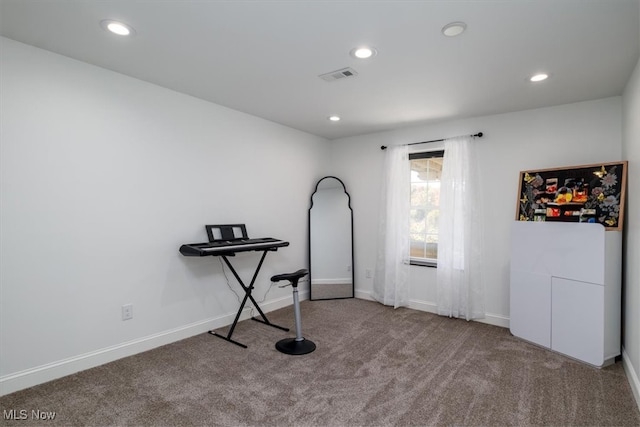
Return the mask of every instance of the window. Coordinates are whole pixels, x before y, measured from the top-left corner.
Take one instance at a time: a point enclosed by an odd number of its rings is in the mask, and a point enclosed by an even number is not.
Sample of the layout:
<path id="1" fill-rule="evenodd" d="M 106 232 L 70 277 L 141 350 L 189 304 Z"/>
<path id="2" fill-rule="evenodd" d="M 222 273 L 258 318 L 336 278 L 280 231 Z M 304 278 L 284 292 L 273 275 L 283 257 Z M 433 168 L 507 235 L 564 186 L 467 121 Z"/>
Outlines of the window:
<path id="1" fill-rule="evenodd" d="M 410 250 L 411 264 L 418 265 L 437 266 L 439 201 L 440 197 L 440 180 L 442 169 L 444 151 L 430 151 L 432 152 L 413 153 L 409 155 L 411 176 L 410 238 Z"/>

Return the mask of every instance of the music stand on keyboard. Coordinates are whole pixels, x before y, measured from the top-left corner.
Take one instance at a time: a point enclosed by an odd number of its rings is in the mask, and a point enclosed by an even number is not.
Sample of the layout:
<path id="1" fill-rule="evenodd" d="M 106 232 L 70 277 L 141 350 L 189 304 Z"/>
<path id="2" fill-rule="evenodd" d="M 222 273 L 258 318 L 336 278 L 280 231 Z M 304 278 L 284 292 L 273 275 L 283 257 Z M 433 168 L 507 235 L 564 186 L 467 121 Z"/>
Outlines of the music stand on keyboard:
<path id="1" fill-rule="evenodd" d="M 234 320 L 226 336 L 211 330 L 208 333 L 245 348 L 248 346 L 231 338 L 246 303 L 249 299 L 260 315 L 261 319 L 251 316 L 252 320 L 265 324 L 284 331 L 289 331 L 289 329 L 270 322 L 253 297 L 252 293 L 256 279 L 268 252 L 275 251 L 280 247 L 289 246 L 288 242 L 270 238 L 248 239 L 245 224 L 234 224 L 230 225 L 205 225 L 209 241 L 208 243 L 196 243 L 181 245 L 180 252 L 185 256 L 220 256 L 228 267 L 244 291 L 245 295 L 238 310 Z M 249 285 L 245 285 L 228 258 L 239 252 L 246 252 L 248 251 L 262 251 L 261 257 Z"/>

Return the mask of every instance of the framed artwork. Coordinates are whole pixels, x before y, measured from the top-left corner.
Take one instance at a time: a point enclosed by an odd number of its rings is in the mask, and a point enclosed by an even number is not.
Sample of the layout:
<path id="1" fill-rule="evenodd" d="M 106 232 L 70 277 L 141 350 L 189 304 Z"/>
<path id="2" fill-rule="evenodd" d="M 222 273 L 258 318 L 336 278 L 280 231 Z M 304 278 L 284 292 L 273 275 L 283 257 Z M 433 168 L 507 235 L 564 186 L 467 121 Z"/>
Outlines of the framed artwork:
<path id="1" fill-rule="evenodd" d="M 616 162 L 548 169 L 522 171 L 520 174 L 516 220 L 527 221 L 589 222 L 602 224 L 608 230 L 623 230 L 627 166 L 627 161 Z"/>

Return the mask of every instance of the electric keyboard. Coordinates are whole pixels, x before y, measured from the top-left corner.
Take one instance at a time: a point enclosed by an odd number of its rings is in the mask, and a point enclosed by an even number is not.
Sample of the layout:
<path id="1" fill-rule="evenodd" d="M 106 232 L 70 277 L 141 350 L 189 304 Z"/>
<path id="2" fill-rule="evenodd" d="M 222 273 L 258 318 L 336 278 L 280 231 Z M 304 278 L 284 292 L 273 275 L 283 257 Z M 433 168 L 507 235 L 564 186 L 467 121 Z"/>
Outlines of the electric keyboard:
<path id="1" fill-rule="evenodd" d="M 180 253 L 185 256 L 212 256 L 224 254 L 226 255 L 238 252 L 261 250 L 276 250 L 280 247 L 285 247 L 289 245 L 289 242 L 284 241 L 272 238 L 257 238 L 253 239 L 243 239 L 221 240 L 211 242 L 183 244 L 180 248 Z"/>
<path id="2" fill-rule="evenodd" d="M 261 318 L 252 317 L 251 319 L 278 329 L 288 331 L 288 328 L 276 325 L 270 322 L 252 295 L 255 282 L 263 262 L 268 252 L 275 251 L 279 248 L 289 246 L 289 242 L 271 238 L 248 238 L 245 224 L 227 224 L 223 225 L 206 225 L 205 228 L 210 242 L 183 244 L 178 251 L 184 256 L 200 257 L 207 256 L 220 256 L 245 292 L 245 296 L 237 312 L 235 319 L 226 336 L 219 334 L 212 330 L 208 333 L 245 348 L 247 346 L 232 339 L 232 336 L 246 303 L 250 301 L 258 312 Z M 238 252 L 246 252 L 249 251 L 262 251 L 260 260 L 253 274 L 251 282 L 247 287 L 227 257 L 232 257 Z"/>

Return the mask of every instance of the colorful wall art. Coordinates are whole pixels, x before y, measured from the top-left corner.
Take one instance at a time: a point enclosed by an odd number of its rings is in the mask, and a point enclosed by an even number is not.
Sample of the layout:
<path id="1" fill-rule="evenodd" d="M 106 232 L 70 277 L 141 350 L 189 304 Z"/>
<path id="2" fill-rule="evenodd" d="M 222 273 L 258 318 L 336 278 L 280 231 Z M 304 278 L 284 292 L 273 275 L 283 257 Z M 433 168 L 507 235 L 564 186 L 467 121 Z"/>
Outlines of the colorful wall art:
<path id="1" fill-rule="evenodd" d="M 626 183 L 627 161 L 618 162 L 547 169 L 522 171 L 520 175 L 516 220 L 523 221 L 593 222 L 602 224 L 609 230 L 623 230 Z"/>

